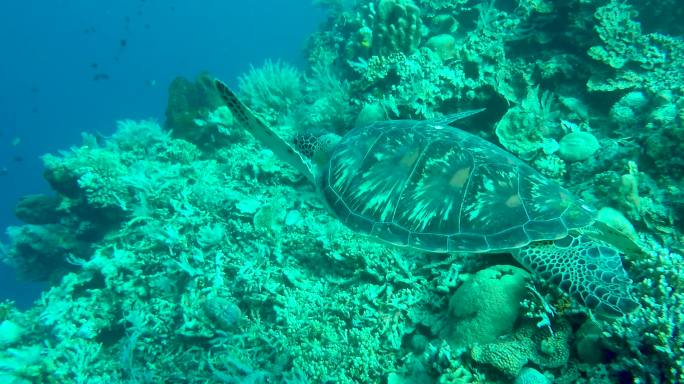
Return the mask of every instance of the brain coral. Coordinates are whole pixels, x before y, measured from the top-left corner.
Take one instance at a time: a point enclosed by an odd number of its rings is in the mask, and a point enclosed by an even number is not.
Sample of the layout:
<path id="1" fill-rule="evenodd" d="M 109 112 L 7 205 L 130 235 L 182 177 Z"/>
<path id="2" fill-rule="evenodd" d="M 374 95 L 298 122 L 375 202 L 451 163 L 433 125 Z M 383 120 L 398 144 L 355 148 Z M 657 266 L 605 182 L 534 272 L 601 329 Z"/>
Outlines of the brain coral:
<path id="1" fill-rule="evenodd" d="M 451 319 L 451 329 L 448 338 L 455 344 L 459 346 L 465 346 L 475 343 L 486 343 L 495 341 L 497 337 L 513 332 L 513 326 L 520 314 L 520 303 L 526 292 L 525 285 L 530 273 L 516 267 L 507 265 L 496 265 L 480 271 L 475 274 L 458 288 L 450 300 L 449 308 Z"/>
<path id="2" fill-rule="evenodd" d="M 500 372 L 510 377 L 515 377 L 519 375 L 523 367 L 529 362 L 543 368 L 560 368 L 567 364 L 570 354 L 570 346 L 569 341 L 571 333 L 570 324 L 566 321 L 559 321 L 554 326 L 554 334 L 549 334 L 548 330 L 536 327 L 534 323 L 526 322 L 517 330 L 513 336 L 487 344 L 475 345 L 471 351 L 471 356 L 476 362 L 488 365 Z"/>

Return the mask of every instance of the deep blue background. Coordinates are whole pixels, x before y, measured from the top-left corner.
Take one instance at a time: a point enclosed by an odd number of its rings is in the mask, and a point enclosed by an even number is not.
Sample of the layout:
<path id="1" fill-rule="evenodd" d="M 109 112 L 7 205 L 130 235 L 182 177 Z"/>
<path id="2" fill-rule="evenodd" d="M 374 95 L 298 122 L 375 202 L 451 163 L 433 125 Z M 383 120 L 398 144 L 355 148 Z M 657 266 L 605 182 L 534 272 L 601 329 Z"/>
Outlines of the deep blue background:
<path id="1" fill-rule="evenodd" d="M 305 62 L 303 51 L 307 36 L 324 20 L 325 13 L 311 4 L 311 0 L 198 0 L 119 0 L 112 2 L 85 0 L 1 1 L 0 4 L 0 100 L 0 237 L 6 243 L 5 226 L 18 223 L 11 211 L 19 197 L 26 194 L 48 192 L 49 188 L 42 178 L 40 155 L 80 144 L 80 133 L 85 131 L 109 134 L 115 129 L 115 120 L 155 118 L 163 122 L 168 83 L 179 74 L 193 79 L 200 71 L 207 70 L 234 85 L 236 77 L 253 65 L 260 66 L 266 58 L 280 59 L 302 67 Z M 0 265 L 0 300 L 10 298 L 25 308 L 37 297 L 42 285 L 17 282 L 12 270 Z M 96 74 L 106 74 L 110 79 L 94 81 Z"/>

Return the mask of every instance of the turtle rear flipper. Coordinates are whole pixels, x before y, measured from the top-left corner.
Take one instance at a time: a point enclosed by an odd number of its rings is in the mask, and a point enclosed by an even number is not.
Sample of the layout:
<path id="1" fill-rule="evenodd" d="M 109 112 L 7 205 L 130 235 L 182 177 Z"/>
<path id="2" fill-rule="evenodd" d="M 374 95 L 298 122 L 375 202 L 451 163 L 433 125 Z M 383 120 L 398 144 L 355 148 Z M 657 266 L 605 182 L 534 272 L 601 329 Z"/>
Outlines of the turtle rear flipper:
<path id="1" fill-rule="evenodd" d="M 630 296 L 629 289 L 632 283 L 622 265 L 620 253 L 610 245 L 601 241 L 591 239 L 586 236 L 568 236 L 560 240 L 534 242 L 514 253 L 515 258 L 524 266 L 537 274 L 544 280 L 557 284 L 563 290 L 581 301 L 589 308 L 595 311 L 597 315 L 611 317 L 619 317 L 637 308 L 639 304 Z"/>
<path id="2" fill-rule="evenodd" d="M 292 165 L 306 176 L 310 181 L 314 182 L 314 177 L 313 172 L 308 164 L 296 150 L 262 121 L 246 106 L 242 103 L 226 84 L 216 78 L 215 85 L 221 97 L 234 116 L 234 118 L 262 144 L 271 150 L 282 160 Z"/>

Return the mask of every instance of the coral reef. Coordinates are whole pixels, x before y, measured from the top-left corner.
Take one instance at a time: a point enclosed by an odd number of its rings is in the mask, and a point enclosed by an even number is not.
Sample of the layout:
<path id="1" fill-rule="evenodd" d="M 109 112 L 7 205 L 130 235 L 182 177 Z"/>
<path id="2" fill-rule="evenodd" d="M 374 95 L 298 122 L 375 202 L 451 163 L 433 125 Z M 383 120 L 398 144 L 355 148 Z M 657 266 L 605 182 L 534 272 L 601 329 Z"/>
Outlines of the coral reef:
<path id="1" fill-rule="evenodd" d="M 676 1 L 564 0 L 560 1 L 318 0 L 329 11 L 329 19 L 308 42 L 309 67 L 301 70 L 276 59 L 251 70 L 240 78 L 240 94 L 255 112 L 287 138 L 348 131 L 352 127 L 390 118 L 431 118 L 466 109 L 487 108 L 462 127 L 511 151 L 600 210 L 599 219 L 641 249 L 623 255 L 641 307 L 621 318 L 596 318 L 551 287 L 533 281 L 506 255 L 442 255 L 395 248 L 360 237 L 329 215 L 308 181 L 245 133 L 217 96 L 208 73 L 191 80 L 178 78 L 170 85 L 166 123 L 121 121 L 111 138 L 84 134 L 82 145 L 44 157 L 45 177 L 55 193 L 24 197 L 14 211 L 25 224 L 8 228 L 9 244 L 0 245 L 0 258 L 27 278 L 49 281 L 50 287 L 29 311 L 20 312 L 10 303 L 0 303 L 0 383 L 207 383 L 327 382 L 344 383 L 634 383 L 684 382 L 684 255 L 684 52 L 680 8 Z"/>
<path id="2" fill-rule="evenodd" d="M 232 117 L 229 111 L 225 108 L 213 86 L 213 78 L 207 73 L 199 74 L 194 82 L 181 77 L 174 79 L 169 86 L 165 126 L 176 137 L 181 138 L 203 148 L 212 148 L 222 147 L 227 142 L 225 132 L 221 128 L 226 125 L 231 125 Z"/>

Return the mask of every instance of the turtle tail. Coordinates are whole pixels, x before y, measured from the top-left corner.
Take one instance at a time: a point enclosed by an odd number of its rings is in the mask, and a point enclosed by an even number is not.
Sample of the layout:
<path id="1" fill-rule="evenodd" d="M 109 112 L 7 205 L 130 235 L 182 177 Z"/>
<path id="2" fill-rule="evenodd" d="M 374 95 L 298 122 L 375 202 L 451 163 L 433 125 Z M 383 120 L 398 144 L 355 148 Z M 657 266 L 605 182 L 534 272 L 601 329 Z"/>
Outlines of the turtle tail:
<path id="1" fill-rule="evenodd" d="M 535 273 L 545 281 L 557 284 L 560 288 L 582 302 L 586 306 L 602 317 L 619 317 L 637 308 L 638 304 L 632 297 L 629 291 L 632 283 L 622 265 L 620 252 L 608 244 L 580 235 L 567 237 L 553 241 L 542 241 L 534 242 L 514 253 L 514 257 L 525 267 Z"/>

